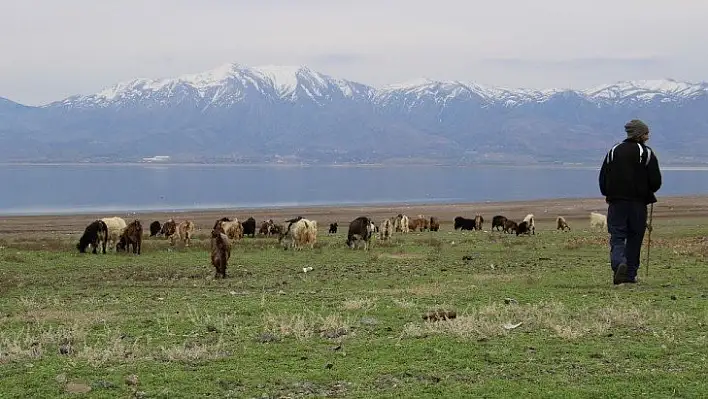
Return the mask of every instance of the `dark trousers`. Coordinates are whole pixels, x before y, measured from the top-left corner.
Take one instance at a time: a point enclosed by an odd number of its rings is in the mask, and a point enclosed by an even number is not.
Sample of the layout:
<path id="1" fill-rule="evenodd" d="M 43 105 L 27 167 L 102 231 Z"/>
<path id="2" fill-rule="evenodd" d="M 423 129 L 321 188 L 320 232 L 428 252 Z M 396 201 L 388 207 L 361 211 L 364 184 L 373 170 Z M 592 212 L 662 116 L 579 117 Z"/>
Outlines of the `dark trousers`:
<path id="1" fill-rule="evenodd" d="M 618 266 L 623 263 L 627 265 L 628 273 L 627 277 L 631 279 L 635 278 L 640 264 L 640 256 L 641 248 L 645 232 L 647 219 L 647 207 L 644 203 L 628 201 L 613 201 L 608 205 L 607 223 L 608 231 L 610 235 L 610 257 L 612 270 L 616 271 Z"/>

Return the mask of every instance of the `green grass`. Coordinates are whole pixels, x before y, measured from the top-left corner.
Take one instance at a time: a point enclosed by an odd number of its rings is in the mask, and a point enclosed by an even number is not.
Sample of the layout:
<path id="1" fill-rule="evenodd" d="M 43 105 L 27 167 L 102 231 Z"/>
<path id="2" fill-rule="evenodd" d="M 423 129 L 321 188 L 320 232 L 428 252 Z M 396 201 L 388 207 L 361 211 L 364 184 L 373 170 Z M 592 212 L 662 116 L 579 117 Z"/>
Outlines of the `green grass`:
<path id="1" fill-rule="evenodd" d="M 453 397 L 704 397 L 708 349 L 708 274 L 705 260 L 708 250 L 704 220 L 655 221 L 649 278 L 640 270 L 641 284 L 613 286 L 607 259 L 606 234 L 598 232 L 556 232 L 550 224 L 537 226 L 537 236 L 519 237 L 497 233 L 444 231 L 396 235 L 390 243 L 376 242 L 372 251 L 346 249 L 343 234 L 332 237 L 321 232 L 315 250 L 283 251 L 274 239 L 248 238 L 234 244 L 226 280 L 214 280 L 204 230 L 190 248 L 169 249 L 165 240 L 145 240 L 141 256 L 78 254 L 74 247 L 77 236 L 0 236 L 0 398 L 81 396 L 67 392 L 91 389 L 85 397 L 246 397 L 448 398 Z M 440 308 L 456 310 L 457 319 L 435 322 L 423 321 L 422 314 Z"/>

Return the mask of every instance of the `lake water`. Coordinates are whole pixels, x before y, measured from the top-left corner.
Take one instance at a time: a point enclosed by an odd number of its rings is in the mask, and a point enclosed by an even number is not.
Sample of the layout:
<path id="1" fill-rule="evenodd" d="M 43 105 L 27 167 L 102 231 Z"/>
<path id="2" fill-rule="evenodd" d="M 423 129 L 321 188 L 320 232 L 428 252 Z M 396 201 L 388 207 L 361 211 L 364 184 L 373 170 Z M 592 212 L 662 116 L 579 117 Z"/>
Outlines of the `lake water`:
<path id="1" fill-rule="evenodd" d="M 323 205 L 444 203 L 523 200 L 554 198 L 600 197 L 597 179 L 598 169 L 590 167 L 514 167 L 492 166 L 458 167 L 428 166 L 346 167 L 320 166 L 298 167 L 270 166 L 194 165 L 0 165 L 0 214 L 8 215 L 101 212 L 120 212 L 225 208 L 258 208 Z M 708 168 L 666 168 L 662 169 L 664 182 L 659 196 L 701 194 L 708 194 Z"/>

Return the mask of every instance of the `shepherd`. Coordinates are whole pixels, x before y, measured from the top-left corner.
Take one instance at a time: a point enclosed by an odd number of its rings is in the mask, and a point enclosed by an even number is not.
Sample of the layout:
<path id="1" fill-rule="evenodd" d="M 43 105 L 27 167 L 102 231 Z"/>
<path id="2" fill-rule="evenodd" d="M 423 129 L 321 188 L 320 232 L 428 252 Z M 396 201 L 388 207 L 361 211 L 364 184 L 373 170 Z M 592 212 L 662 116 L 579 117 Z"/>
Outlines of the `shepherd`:
<path id="1" fill-rule="evenodd" d="M 599 187 L 608 204 L 607 219 L 607 226 L 610 237 L 610 258 L 614 284 L 636 283 L 637 272 L 640 266 L 640 258 L 641 248 L 647 226 L 647 206 L 658 202 L 655 193 L 661 188 L 662 178 L 657 157 L 653 150 L 646 144 L 650 135 L 649 127 L 640 120 L 634 119 L 625 124 L 626 139 L 612 147 L 605 156 L 599 175 Z"/>

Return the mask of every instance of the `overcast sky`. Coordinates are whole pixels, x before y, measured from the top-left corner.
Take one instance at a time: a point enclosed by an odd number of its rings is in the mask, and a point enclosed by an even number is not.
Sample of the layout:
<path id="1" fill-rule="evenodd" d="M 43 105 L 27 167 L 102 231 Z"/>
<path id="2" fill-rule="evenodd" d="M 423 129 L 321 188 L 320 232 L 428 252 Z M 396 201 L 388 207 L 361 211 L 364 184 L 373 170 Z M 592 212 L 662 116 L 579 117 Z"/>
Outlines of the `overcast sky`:
<path id="1" fill-rule="evenodd" d="M 0 96 L 27 104 L 41 104 L 75 94 L 89 94 L 116 83 L 138 77 L 159 78 L 204 71 L 232 61 L 247 66 L 270 65 L 305 65 L 322 73 L 377 86 L 425 77 L 438 80 L 459 80 L 491 85 L 538 88 L 584 88 L 620 80 L 664 78 L 693 81 L 708 80 L 708 54 L 705 43 L 708 32 L 708 0 L 604 0 L 580 1 L 558 0 L 352 0 L 0 0 Z"/>

